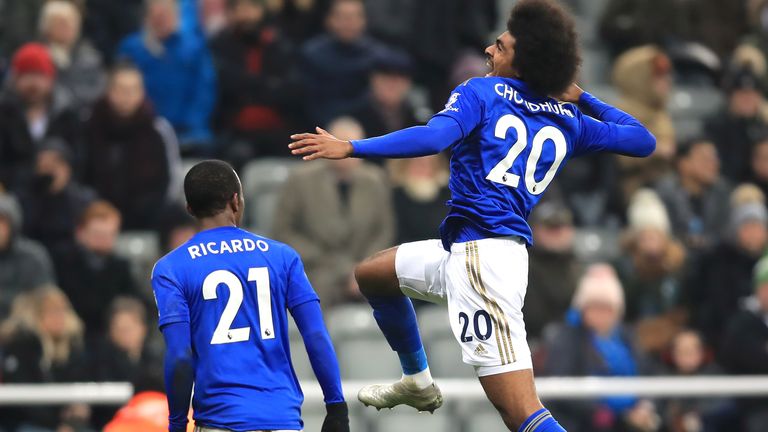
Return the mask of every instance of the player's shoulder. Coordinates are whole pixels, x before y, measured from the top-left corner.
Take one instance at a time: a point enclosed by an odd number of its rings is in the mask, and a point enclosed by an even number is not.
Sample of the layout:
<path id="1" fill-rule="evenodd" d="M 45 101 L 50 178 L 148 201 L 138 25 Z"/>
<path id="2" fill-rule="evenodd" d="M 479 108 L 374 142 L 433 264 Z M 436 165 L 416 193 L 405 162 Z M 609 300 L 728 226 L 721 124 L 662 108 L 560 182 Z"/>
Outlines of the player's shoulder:
<path id="1" fill-rule="evenodd" d="M 242 233 L 243 237 L 252 240 L 258 249 L 262 252 L 269 252 L 273 254 L 277 254 L 283 257 L 288 261 L 290 261 L 299 256 L 298 252 L 289 245 L 274 239 L 240 228 L 239 231 Z"/>
<path id="2" fill-rule="evenodd" d="M 468 79 L 457 86 L 455 90 L 456 92 L 467 91 L 475 92 L 479 95 L 489 91 L 493 91 L 494 86 L 501 80 L 496 77 L 474 77 Z"/>
<path id="3" fill-rule="evenodd" d="M 179 261 L 181 255 L 191 241 L 190 239 L 188 241 L 177 247 L 164 255 L 156 261 L 151 273 L 151 278 L 153 279 L 160 275 L 168 275 L 172 273 L 174 268 Z"/>

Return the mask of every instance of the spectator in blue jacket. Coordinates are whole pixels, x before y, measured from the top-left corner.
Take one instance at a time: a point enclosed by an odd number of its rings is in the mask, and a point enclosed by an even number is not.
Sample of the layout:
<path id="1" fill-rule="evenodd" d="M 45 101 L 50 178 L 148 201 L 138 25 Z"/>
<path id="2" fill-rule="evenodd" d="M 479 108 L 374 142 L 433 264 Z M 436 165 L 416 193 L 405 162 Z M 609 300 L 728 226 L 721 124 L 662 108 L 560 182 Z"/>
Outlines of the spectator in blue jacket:
<path id="1" fill-rule="evenodd" d="M 379 42 L 366 35 L 366 18 L 363 0 L 334 0 L 326 17 L 326 33 L 316 36 L 305 43 L 302 50 L 303 67 L 307 96 L 307 108 L 309 119 L 317 124 L 322 125 L 337 117 L 350 114 L 357 109 L 365 105 L 369 87 L 369 77 L 382 46 Z"/>
<path id="2" fill-rule="evenodd" d="M 173 126 L 180 140 L 183 153 L 204 154 L 210 152 L 211 135 L 210 120 L 215 102 L 216 80 L 213 64 L 204 40 L 189 33 L 180 31 L 178 6 L 175 0 L 146 0 L 146 9 L 143 29 L 125 38 L 121 43 L 118 50 L 118 56 L 129 60 L 136 64 L 144 76 L 147 93 L 159 114 L 168 119 Z"/>

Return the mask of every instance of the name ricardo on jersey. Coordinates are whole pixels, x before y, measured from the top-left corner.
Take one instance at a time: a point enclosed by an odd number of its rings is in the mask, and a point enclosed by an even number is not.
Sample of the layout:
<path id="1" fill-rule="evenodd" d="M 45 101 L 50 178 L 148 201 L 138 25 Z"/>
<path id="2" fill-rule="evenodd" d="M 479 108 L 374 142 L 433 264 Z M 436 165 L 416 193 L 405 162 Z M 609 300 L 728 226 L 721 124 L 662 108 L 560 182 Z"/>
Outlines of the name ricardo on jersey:
<path id="1" fill-rule="evenodd" d="M 254 240 L 247 238 L 236 239 L 207 242 L 188 246 L 187 249 L 192 259 L 208 255 L 216 255 L 228 253 L 232 253 L 249 252 L 254 251 L 258 248 L 261 252 L 266 252 L 270 249 L 268 243 L 263 240 Z"/>

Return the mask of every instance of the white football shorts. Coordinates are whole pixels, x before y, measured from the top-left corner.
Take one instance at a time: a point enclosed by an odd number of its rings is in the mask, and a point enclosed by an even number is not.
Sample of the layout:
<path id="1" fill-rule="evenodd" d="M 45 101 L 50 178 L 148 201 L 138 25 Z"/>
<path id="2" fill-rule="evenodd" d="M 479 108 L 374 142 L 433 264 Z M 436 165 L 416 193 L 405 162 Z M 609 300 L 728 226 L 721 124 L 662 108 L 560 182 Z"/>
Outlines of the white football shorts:
<path id="1" fill-rule="evenodd" d="M 527 342 L 522 310 L 528 282 L 528 252 L 524 241 L 517 237 L 501 237 L 453 244 L 450 252 L 445 251 L 440 240 L 428 240 L 403 244 L 398 247 L 396 254 L 396 271 L 402 292 L 409 297 L 440 304 L 447 304 L 450 324 L 454 335 L 461 347 L 464 362 L 475 367 L 478 376 L 486 376 L 532 368 L 531 354 Z"/>

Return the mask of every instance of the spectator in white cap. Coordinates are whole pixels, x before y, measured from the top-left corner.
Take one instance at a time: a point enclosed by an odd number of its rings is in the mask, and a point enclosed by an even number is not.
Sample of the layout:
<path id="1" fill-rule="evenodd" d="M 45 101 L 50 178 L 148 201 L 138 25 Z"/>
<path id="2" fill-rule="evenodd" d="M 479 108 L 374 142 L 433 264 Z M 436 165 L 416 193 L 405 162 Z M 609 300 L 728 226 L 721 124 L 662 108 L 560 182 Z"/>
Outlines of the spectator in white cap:
<path id="1" fill-rule="evenodd" d="M 623 327 L 622 322 L 625 306 L 624 293 L 620 282 L 613 268 L 606 264 L 597 264 L 588 268 L 580 280 L 572 301 L 572 309 L 566 321 L 548 344 L 544 369 L 546 374 L 558 376 L 638 376 L 644 368 L 634 343 L 634 338 L 630 330 Z M 558 418 L 562 425 L 570 430 L 656 430 L 659 420 L 651 403 L 631 396 L 605 398 L 595 401 L 571 402 L 558 404 Z"/>
<path id="2" fill-rule="evenodd" d="M 696 309 L 696 322 L 710 343 L 717 346 L 721 340 L 723 330 L 727 322 L 739 309 L 740 302 L 752 294 L 752 270 L 768 245 L 768 213 L 761 194 L 751 185 L 742 185 L 734 191 L 727 230 L 728 234 L 713 252 L 704 258 L 700 266 L 691 272 L 693 276 L 688 291 L 696 294 L 690 297 L 699 300 Z"/>
<path id="3" fill-rule="evenodd" d="M 627 293 L 627 319 L 634 320 L 645 318 L 656 317 L 671 311 L 680 305 L 680 285 L 682 269 L 685 261 L 685 251 L 682 245 L 670 235 L 670 221 L 666 209 L 656 193 L 649 189 L 640 189 L 633 195 L 628 210 L 628 229 L 623 238 L 622 247 L 624 253 L 616 265 L 617 271 Z"/>

